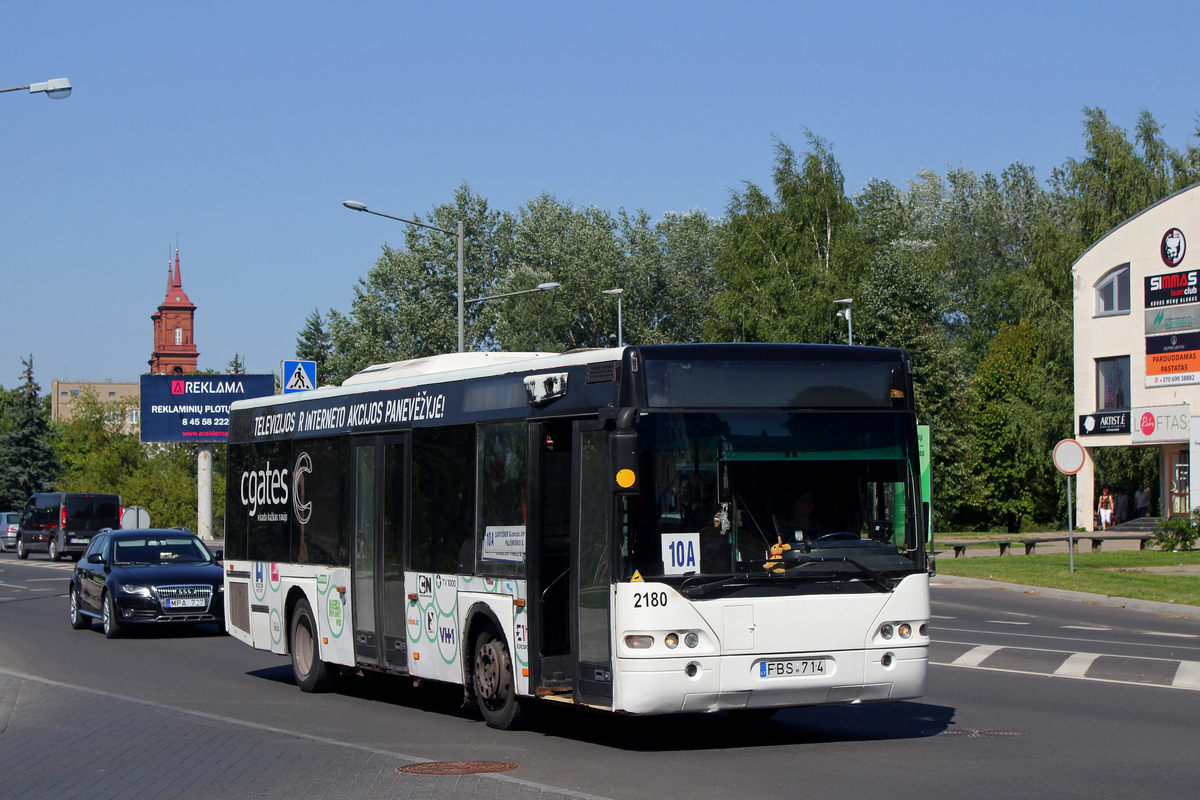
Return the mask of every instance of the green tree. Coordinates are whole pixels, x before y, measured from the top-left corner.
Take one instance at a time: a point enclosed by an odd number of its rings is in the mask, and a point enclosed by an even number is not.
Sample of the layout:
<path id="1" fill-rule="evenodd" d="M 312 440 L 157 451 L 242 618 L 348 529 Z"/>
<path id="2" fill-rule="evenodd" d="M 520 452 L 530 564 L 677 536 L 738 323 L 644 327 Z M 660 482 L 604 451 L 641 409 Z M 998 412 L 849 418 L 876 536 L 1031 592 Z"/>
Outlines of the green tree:
<path id="1" fill-rule="evenodd" d="M 295 355 L 297 359 L 314 361 L 316 366 L 316 375 L 317 385 L 326 384 L 326 362 L 329 358 L 333 349 L 331 338 L 319 309 L 315 309 L 306 319 L 305 326 L 297 338 Z"/>
<path id="2" fill-rule="evenodd" d="M 0 437 L 0 508 L 21 508 L 31 493 L 52 490 L 62 469 L 54 449 L 54 437 L 50 426 L 48 409 L 40 397 L 40 387 L 34 377 L 32 354 L 28 360 L 21 359 L 25 368 L 22 384 L 12 391 L 10 401 L 4 411 L 5 431 Z"/>
<path id="3" fill-rule="evenodd" d="M 705 328 L 709 340 L 780 341 L 820 342 L 831 337 L 832 300 L 848 295 L 856 285 L 863 265 L 861 243 L 857 238 L 855 205 L 844 195 L 844 178 L 827 142 L 807 130 L 809 149 L 800 164 L 792 148 L 777 139 L 774 175 L 775 199 L 750 182 L 741 193 L 734 193 L 728 208 L 723 246 L 716 262 L 717 277 L 723 288 L 715 299 L 717 315 Z"/>
<path id="4" fill-rule="evenodd" d="M 136 408 L 137 400 L 133 398 L 109 402 L 102 402 L 93 388 L 87 386 L 73 402 L 71 419 L 57 423 L 57 450 L 63 469 L 59 487 L 62 491 L 122 494 L 125 482 L 144 465 L 146 458 L 137 434 L 126 430 L 124 422 L 130 409 Z"/>

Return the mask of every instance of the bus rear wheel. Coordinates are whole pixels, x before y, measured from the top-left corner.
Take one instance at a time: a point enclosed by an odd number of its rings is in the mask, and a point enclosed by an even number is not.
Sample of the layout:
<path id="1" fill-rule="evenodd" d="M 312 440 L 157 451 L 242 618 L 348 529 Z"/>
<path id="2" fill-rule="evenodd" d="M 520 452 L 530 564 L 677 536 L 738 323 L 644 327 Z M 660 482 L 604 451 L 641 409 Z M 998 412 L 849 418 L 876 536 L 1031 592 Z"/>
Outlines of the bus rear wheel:
<path id="1" fill-rule="evenodd" d="M 301 690 L 305 692 L 324 692 L 332 688 L 336 675 L 335 668 L 321 660 L 318 635 L 318 626 L 308 601 L 303 598 L 297 602 L 293 612 L 289 640 L 294 677 Z"/>
<path id="2" fill-rule="evenodd" d="M 489 727 L 505 730 L 517 729 L 523 726 L 527 716 L 524 701 L 516 692 L 511 654 L 505 640 L 489 630 L 482 630 L 475 640 L 473 678 L 474 690 L 480 711 Z"/>

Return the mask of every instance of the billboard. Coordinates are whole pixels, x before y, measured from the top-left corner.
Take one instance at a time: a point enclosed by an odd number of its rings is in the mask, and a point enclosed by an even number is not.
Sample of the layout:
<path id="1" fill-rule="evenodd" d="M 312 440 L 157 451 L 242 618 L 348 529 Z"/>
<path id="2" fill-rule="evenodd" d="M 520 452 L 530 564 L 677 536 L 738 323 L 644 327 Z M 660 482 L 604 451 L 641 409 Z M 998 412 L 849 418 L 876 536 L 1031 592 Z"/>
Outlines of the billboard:
<path id="1" fill-rule="evenodd" d="M 229 433 L 229 405 L 236 400 L 272 395 L 275 391 L 275 376 L 271 374 L 192 375 L 141 375 L 141 442 L 227 442 Z"/>
<path id="2" fill-rule="evenodd" d="M 1146 367 L 1145 386 L 1149 388 L 1187 384 L 1200 383 L 1200 332 L 1181 333 L 1167 335 L 1146 337 Z"/>
<path id="3" fill-rule="evenodd" d="M 1133 444 L 1146 444 L 1164 442 L 1188 442 L 1190 438 L 1190 404 L 1171 406 L 1132 408 L 1131 440 Z"/>

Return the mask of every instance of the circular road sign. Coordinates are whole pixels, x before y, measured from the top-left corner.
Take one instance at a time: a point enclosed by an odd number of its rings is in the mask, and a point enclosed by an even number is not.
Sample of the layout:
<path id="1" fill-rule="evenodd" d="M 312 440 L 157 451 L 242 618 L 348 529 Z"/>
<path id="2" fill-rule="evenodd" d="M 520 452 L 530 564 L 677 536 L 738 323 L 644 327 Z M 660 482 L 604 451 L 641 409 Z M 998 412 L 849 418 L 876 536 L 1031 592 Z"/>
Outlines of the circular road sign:
<path id="1" fill-rule="evenodd" d="M 1055 445 L 1053 453 L 1054 464 L 1059 471 L 1065 474 L 1072 475 L 1080 471 L 1084 463 L 1084 449 L 1078 441 L 1068 438 L 1060 441 Z"/>

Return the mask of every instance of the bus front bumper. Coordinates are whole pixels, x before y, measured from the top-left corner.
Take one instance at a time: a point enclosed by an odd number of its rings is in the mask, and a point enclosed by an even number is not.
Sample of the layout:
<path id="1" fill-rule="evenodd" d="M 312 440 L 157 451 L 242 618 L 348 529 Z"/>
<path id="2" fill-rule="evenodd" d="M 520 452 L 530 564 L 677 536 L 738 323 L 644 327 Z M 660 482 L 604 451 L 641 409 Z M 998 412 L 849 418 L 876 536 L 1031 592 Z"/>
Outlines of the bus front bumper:
<path id="1" fill-rule="evenodd" d="M 917 698 L 924 694 L 928 661 L 928 646 L 812 654 L 699 656 L 692 658 L 616 659 L 614 709 L 633 714 L 651 714 L 685 712 L 711 712 L 736 709 L 872 702 Z"/>

